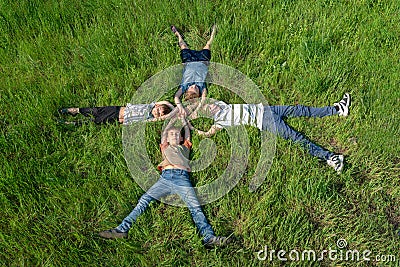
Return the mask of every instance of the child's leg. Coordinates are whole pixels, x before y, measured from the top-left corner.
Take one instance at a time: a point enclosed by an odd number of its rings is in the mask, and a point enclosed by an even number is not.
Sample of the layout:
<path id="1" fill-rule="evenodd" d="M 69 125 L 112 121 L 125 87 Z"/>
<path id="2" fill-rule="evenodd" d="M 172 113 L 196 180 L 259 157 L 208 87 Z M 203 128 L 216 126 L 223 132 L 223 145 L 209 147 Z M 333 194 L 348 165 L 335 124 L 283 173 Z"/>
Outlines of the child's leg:
<path id="1" fill-rule="evenodd" d="M 186 204 L 188 207 L 193 220 L 196 226 L 204 240 L 206 241 L 213 236 L 215 236 L 214 232 L 211 226 L 208 222 L 202 210 L 196 195 L 193 188 L 191 187 L 192 188 L 188 188 L 183 191 L 177 191 L 178 194 Z"/>
<path id="2" fill-rule="evenodd" d="M 216 32 L 216 25 L 213 25 L 211 34 L 210 38 L 206 44 L 203 48 L 204 49 L 211 50 L 210 47 L 211 49 L 211 45 L 214 39 Z"/>
<path id="3" fill-rule="evenodd" d="M 166 183 L 164 179 L 160 178 L 139 200 L 138 203 L 132 211 L 122 222 L 116 229 L 121 232 L 128 232 L 132 225 L 136 220 L 138 216 L 142 214 L 147 208 L 152 201 L 170 193 L 170 185 Z"/>
<path id="4" fill-rule="evenodd" d="M 124 122 L 124 116 L 125 108 L 127 107 L 121 107 L 119 113 L 119 117 L 118 119 L 121 124 L 125 123 Z"/>
<path id="5" fill-rule="evenodd" d="M 178 44 L 181 50 L 182 49 L 188 49 L 188 47 L 183 38 L 174 25 L 172 25 L 171 28 L 172 32 L 174 33 L 177 38 L 178 36 Z"/>
<path id="6" fill-rule="evenodd" d="M 136 220 L 138 216 L 144 212 L 148 206 L 148 205 L 155 199 L 146 193 L 139 199 L 138 203 L 128 216 L 124 218 L 122 222 L 116 229 L 121 232 L 128 232 L 132 225 Z"/>
<path id="7" fill-rule="evenodd" d="M 215 234 L 211 226 L 208 222 L 200 206 L 191 206 L 190 201 L 186 202 L 188 206 L 190 213 L 195 224 L 200 233 L 204 240 L 205 241 L 209 240 L 211 237 L 215 236 Z"/>
<path id="8" fill-rule="evenodd" d="M 194 222 L 205 242 L 211 238 L 211 237 L 215 236 L 214 232 L 211 226 L 208 222 L 201 208 L 200 204 L 193 188 L 189 179 L 187 172 L 179 175 L 179 177 L 175 177 L 175 184 L 177 185 L 175 188 L 176 193 L 178 194 L 188 207 Z"/>
<path id="9" fill-rule="evenodd" d="M 78 108 L 78 113 L 79 113 L 85 116 L 86 117 L 90 116 L 94 116 L 94 109 L 96 108 Z"/>
<path id="10" fill-rule="evenodd" d="M 327 116 L 336 115 L 338 114 L 337 110 L 334 106 L 318 107 L 312 107 L 300 105 L 295 105 L 297 106 L 270 106 L 271 112 L 275 113 L 279 117 L 283 118 L 284 117 L 319 117 L 319 118 Z"/>
<path id="11" fill-rule="evenodd" d="M 112 123 L 116 121 L 122 122 L 120 120 L 120 112 L 122 107 L 120 106 L 107 106 L 105 107 L 83 108 L 79 108 L 79 113 L 80 113 L 86 117 L 94 117 L 94 122 L 98 124 L 107 123 Z M 123 114 L 122 117 L 123 119 Z"/>
<path id="12" fill-rule="evenodd" d="M 281 117 L 274 116 L 276 117 L 267 122 L 268 117 L 263 119 L 263 130 L 267 130 L 273 133 L 278 135 L 287 140 L 292 140 L 293 142 L 301 144 L 311 155 L 319 158 L 323 160 L 328 160 L 334 153 L 331 152 L 315 144 L 309 140 L 301 133 L 296 131 L 290 127 L 285 123 Z"/>
<path id="13" fill-rule="evenodd" d="M 64 108 L 57 110 L 62 114 L 66 114 L 70 115 L 75 116 L 78 114 L 79 114 L 79 108 L 69 107 L 71 108 Z"/>

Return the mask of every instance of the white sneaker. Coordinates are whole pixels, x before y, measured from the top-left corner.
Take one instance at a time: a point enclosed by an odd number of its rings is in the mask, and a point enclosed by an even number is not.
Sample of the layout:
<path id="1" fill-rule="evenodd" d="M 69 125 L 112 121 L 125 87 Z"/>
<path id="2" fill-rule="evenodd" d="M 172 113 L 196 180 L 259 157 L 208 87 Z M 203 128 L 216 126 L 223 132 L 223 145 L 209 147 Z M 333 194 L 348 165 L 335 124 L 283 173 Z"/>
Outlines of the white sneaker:
<path id="1" fill-rule="evenodd" d="M 344 116 L 344 117 L 348 116 L 349 112 L 349 108 L 351 104 L 351 98 L 349 93 L 345 93 L 343 97 L 339 102 L 335 103 L 334 104 L 338 112 L 339 116 Z"/>
<path id="2" fill-rule="evenodd" d="M 335 169 L 335 172 L 336 170 L 338 174 L 340 174 L 344 166 L 344 155 L 334 154 L 327 160 L 327 164 Z"/>

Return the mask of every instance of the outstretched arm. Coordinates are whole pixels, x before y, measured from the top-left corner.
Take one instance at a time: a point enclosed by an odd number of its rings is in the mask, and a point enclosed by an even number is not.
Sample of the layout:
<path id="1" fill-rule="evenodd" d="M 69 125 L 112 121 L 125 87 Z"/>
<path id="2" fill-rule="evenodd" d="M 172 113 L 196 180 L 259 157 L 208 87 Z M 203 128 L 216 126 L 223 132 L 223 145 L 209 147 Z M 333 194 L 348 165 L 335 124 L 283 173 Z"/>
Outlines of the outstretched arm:
<path id="1" fill-rule="evenodd" d="M 192 104 L 186 106 L 185 108 L 187 113 L 187 117 L 189 117 L 191 119 L 196 119 L 198 117 L 198 113 L 199 109 L 198 106 L 200 105 L 199 101 L 194 101 L 196 102 L 192 102 Z"/>
<path id="2" fill-rule="evenodd" d="M 201 102 L 204 102 L 207 96 L 208 90 L 207 92 L 207 88 L 204 88 L 201 96 Z"/>
<path id="3" fill-rule="evenodd" d="M 184 109 L 180 99 L 181 95 L 182 97 L 183 92 L 181 87 L 180 87 L 177 92 L 176 92 L 174 97 L 174 101 L 176 105 L 179 110 L 179 113 L 182 115 L 186 115 L 186 113 L 185 109 Z"/>
<path id="4" fill-rule="evenodd" d="M 192 125 L 185 119 L 187 118 L 182 118 L 182 122 L 184 127 L 184 138 L 185 142 L 186 140 L 190 142 L 191 137 L 190 130 L 190 126 L 188 125 Z"/>
<path id="5" fill-rule="evenodd" d="M 217 125 L 212 125 L 210 129 L 207 132 L 199 130 L 194 128 L 190 122 L 188 122 L 188 126 L 190 130 L 194 130 L 195 132 L 201 136 L 207 137 L 211 137 L 213 135 L 218 131 L 222 129 L 216 126 Z"/>
<path id="6" fill-rule="evenodd" d="M 208 89 L 204 88 L 199 102 L 197 102 L 197 106 L 193 112 L 192 111 L 193 116 L 197 116 L 197 114 L 200 109 L 204 104 L 206 99 L 207 94 L 207 90 Z"/>
<path id="7" fill-rule="evenodd" d="M 200 135 L 206 137 L 210 137 L 215 134 L 215 133 L 221 129 L 222 128 L 220 128 L 215 125 L 214 125 L 206 132 L 199 130 L 196 129 L 196 132 Z"/>
<path id="8" fill-rule="evenodd" d="M 162 100 L 163 101 L 159 101 L 154 104 L 163 105 L 167 105 L 172 111 L 175 107 L 168 101 Z"/>

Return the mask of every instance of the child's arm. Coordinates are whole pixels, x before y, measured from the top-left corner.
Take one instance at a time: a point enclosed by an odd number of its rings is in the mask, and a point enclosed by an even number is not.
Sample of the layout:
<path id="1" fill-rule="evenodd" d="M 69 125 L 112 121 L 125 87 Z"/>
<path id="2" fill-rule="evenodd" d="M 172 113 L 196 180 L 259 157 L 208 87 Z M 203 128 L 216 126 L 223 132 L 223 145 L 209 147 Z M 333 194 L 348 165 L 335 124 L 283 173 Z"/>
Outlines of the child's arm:
<path id="1" fill-rule="evenodd" d="M 163 151 L 163 145 L 164 147 L 167 143 L 167 128 L 162 132 L 161 137 L 161 141 L 160 146 Z"/>
<path id="2" fill-rule="evenodd" d="M 165 104 L 163 105 L 167 105 L 172 111 L 175 107 L 168 101 L 162 100 L 163 101 L 159 101 L 154 104 L 162 105 Z"/>
<path id="3" fill-rule="evenodd" d="M 182 118 L 182 122 L 184 126 L 184 142 L 183 144 L 186 148 L 191 149 L 192 145 L 191 140 L 190 142 L 191 137 L 190 130 L 190 123 L 185 119 L 187 118 Z"/>
<path id="4" fill-rule="evenodd" d="M 177 92 L 176 92 L 174 97 L 174 101 L 179 110 L 179 113 L 182 115 L 186 115 L 186 111 L 184 109 L 182 104 L 180 100 L 181 95 L 182 97 L 183 92 L 181 87 L 180 87 Z"/>
<path id="5" fill-rule="evenodd" d="M 193 103 L 185 107 L 186 108 L 187 116 L 188 117 L 191 119 L 196 119 L 198 116 L 198 111 L 199 109 L 197 108 L 199 105 L 200 104 L 199 101 L 195 101 L 197 102 L 191 102 Z"/>
<path id="6" fill-rule="evenodd" d="M 186 141 L 186 140 L 190 142 L 191 137 L 190 132 L 190 128 L 191 124 L 185 119 L 187 118 L 182 118 L 182 122 L 184 126 L 184 141 Z"/>
<path id="7" fill-rule="evenodd" d="M 207 94 L 207 90 L 208 89 L 204 88 L 201 96 L 200 102 L 195 111 L 196 114 L 201 107 L 202 107 L 205 102 Z"/>
<path id="8" fill-rule="evenodd" d="M 206 87 L 205 89 L 204 87 L 201 97 L 201 101 L 204 102 L 208 92 Z"/>
<path id="9" fill-rule="evenodd" d="M 196 129 L 193 128 L 196 132 L 198 134 L 205 137 L 209 137 L 213 135 L 218 131 L 222 129 L 220 128 L 215 125 L 214 125 L 206 132 Z"/>
<path id="10" fill-rule="evenodd" d="M 200 101 L 196 101 L 196 103 L 197 104 L 189 106 L 192 107 L 194 107 L 194 109 L 192 108 L 192 110 L 189 114 L 189 116 L 192 120 L 193 119 L 197 118 L 198 112 L 204 105 L 206 98 L 207 93 L 207 89 L 205 88 L 204 88 L 201 96 Z"/>

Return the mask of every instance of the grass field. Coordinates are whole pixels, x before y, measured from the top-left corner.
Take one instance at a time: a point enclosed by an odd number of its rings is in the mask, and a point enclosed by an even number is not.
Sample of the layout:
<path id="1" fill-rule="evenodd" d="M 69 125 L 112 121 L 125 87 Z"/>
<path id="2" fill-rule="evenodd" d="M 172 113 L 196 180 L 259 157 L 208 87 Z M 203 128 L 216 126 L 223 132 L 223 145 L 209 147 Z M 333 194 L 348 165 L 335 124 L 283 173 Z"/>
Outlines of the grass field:
<path id="1" fill-rule="evenodd" d="M 370 261 L 331 260 L 326 256 L 323 261 L 286 261 L 289 266 L 399 266 L 400 186 L 400 146 L 399 142 L 400 70 L 400 2 L 396 0 L 250 1 L 167 1 L 151 0 L 147 1 L 103 0 L 79 1 L 1 0 L 0 5 L 0 148 L 0 263 L 4 266 L 279 266 L 285 263 L 279 259 L 260 261 L 256 253 L 262 249 L 292 251 L 337 249 L 337 240 L 347 240 L 347 250 L 371 250 Z M 322 146 L 345 155 L 347 164 L 341 176 L 293 143 L 278 138 L 275 158 L 263 184 L 251 194 L 247 187 L 257 164 L 259 132 L 249 128 L 252 149 L 246 174 L 231 192 L 217 201 L 203 206 L 204 212 L 218 235 L 234 234 L 239 240 L 230 247 L 211 250 L 204 248 L 187 209 L 154 203 L 137 222 L 128 239 L 111 241 L 98 238 L 97 232 L 117 226 L 137 202 L 143 191 L 135 182 L 126 165 L 121 139 L 122 127 L 118 125 L 101 126 L 86 124 L 80 127 L 64 127 L 58 123 L 57 108 L 69 106 L 123 105 L 131 100 L 137 88 L 150 77 L 166 68 L 180 63 L 176 39 L 168 27 L 174 23 L 183 33 L 191 48 L 200 48 L 206 43 L 212 23 L 217 23 L 218 31 L 213 47 L 213 61 L 238 69 L 253 80 L 271 105 L 301 104 L 315 106 L 330 105 L 341 99 L 344 92 L 350 92 L 353 98 L 350 117 L 330 117 L 319 119 L 289 119 L 289 124 Z M 193 181 L 210 182 L 225 166 L 223 154 L 229 155 L 226 132 L 220 132 L 213 138 L 221 155 L 209 169 L 193 174 Z M 154 155 L 154 165 L 162 159 L 158 147 L 161 122 L 148 126 L 147 153 Z M 231 95 L 211 86 L 208 95 L 230 103 Z M 376 256 L 386 256 L 396 256 L 396 261 L 377 262 Z M 193 136 L 194 156 L 201 138 Z M 163 99 L 172 100 L 173 91 Z"/>

